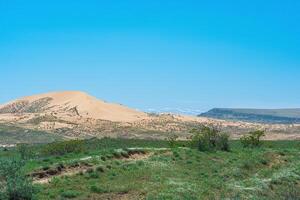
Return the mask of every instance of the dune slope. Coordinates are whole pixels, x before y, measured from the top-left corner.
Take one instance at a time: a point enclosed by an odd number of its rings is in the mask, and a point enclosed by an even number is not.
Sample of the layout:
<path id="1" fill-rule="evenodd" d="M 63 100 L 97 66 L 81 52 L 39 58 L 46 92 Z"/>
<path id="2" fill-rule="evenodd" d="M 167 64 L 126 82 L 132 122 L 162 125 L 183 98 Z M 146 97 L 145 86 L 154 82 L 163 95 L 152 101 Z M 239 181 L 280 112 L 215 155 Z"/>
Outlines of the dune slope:
<path id="1" fill-rule="evenodd" d="M 75 91 L 65 91 L 63 92 L 56 92 L 37 95 L 26 97 L 19 99 L 15 100 L 4 105 L 0 106 L 0 114 L 5 114 L 12 113 L 10 114 L 27 113 L 44 113 L 56 115 L 57 117 L 64 116 L 89 118 L 106 120 L 111 121 L 125 122 L 129 122 L 138 120 L 148 117 L 145 113 L 117 104 L 108 103 L 97 99 L 83 92 Z"/>

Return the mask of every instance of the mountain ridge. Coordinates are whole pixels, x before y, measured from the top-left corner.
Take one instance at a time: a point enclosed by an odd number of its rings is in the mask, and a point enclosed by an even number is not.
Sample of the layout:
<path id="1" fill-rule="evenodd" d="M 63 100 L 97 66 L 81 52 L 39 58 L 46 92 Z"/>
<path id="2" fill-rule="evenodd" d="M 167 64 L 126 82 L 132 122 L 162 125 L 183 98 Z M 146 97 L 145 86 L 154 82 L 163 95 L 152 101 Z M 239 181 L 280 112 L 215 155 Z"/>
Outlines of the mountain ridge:
<path id="1" fill-rule="evenodd" d="M 217 119 L 230 120 L 235 120 L 251 122 L 258 123 L 289 124 L 300 123 L 300 109 L 298 108 L 278 109 L 258 109 L 238 108 L 215 108 L 199 115 L 197 116 L 206 117 Z"/>

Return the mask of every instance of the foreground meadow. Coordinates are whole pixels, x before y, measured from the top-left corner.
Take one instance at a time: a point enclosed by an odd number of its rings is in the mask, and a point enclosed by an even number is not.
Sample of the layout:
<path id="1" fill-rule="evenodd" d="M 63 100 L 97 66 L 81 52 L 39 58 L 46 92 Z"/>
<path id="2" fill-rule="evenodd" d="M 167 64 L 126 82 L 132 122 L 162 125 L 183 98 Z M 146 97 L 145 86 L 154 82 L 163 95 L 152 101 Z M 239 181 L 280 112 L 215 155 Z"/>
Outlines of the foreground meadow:
<path id="1" fill-rule="evenodd" d="M 81 141 L 58 142 L 51 144 L 30 146 L 7 149 L 2 149 L 0 154 L 2 162 L 22 158 L 26 160 L 22 169 L 33 182 L 32 198 L 41 200 L 60 199 L 143 199 L 153 200 L 164 199 L 259 199 L 300 199 L 300 145 L 298 141 L 274 141 L 264 142 L 259 148 L 244 148 L 239 141 L 230 141 L 230 151 L 218 151 L 202 152 L 189 146 L 188 142 L 178 142 L 170 148 L 168 141 L 154 141 L 104 138 Z"/>

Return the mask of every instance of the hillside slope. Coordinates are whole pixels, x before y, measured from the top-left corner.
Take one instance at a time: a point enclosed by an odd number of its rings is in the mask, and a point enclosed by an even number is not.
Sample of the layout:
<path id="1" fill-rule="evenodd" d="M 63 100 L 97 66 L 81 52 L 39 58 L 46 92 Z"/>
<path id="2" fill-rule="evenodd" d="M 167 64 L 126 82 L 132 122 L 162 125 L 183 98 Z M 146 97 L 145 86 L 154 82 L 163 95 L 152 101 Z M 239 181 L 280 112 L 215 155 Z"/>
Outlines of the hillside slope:
<path id="1" fill-rule="evenodd" d="M 126 107 L 121 105 L 109 103 L 99 100 L 85 93 L 76 91 L 67 91 L 63 92 L 56 92 L 32 96 L 22 98 L 8 103 L 4 105 L 0 106 L 0 114 L 21 114 L 25 113 L 48 114 L 54 116 L 58 118 L 73 117 L 77 117 L 97 119 L 107 120 L 110 121 L 127 122 L 139 120 L 147 117 L 147 114 Z"/>
<path id="2" fill-rule="evenodd" d="M 300 123 L 300 109 L 241 109 L 221 108 L 215 108 L 205 113 L 199 115 L 199 116 L 219 119 L 230 120 L 238 120 L 252 122 L 262 123 L 285 124 L 289 124 Z"/>

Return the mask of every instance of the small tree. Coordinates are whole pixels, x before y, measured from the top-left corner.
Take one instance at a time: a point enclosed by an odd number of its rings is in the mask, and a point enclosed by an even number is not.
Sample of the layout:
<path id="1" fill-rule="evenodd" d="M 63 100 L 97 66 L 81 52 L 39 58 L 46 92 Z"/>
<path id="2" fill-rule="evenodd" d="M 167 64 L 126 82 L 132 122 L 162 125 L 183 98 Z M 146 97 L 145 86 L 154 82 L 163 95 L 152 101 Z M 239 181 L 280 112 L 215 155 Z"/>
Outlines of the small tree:
<path id="1" fill-rule="evenodd" d="M 206 151 L 217 150 L 228 151 L 230 150 L 229 145 L 229 137 L 226 133 L 221 133 L 218 129 L 205 126 L 203 126 L 198 129 L 195 129 L 191 130 L 192 135 L 193 133 L 191 144 L 192 146 L 197 148 L 201 151 Z"/>
<path id="2" fill-rule="evenodd" d="M 243 146 L 246 147 L 257 147 L 261 145 L 261 140 L 259 139 L 265 135 L 265 131 L 259 130 L 255 130 L 257 131 L 252 131 L 248 133 L 248 134 L 241 137 L 240 140 Z"/>

